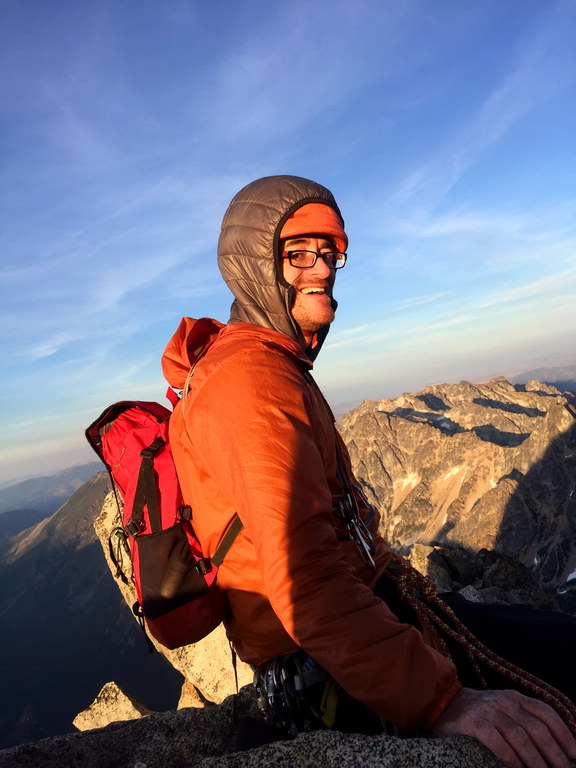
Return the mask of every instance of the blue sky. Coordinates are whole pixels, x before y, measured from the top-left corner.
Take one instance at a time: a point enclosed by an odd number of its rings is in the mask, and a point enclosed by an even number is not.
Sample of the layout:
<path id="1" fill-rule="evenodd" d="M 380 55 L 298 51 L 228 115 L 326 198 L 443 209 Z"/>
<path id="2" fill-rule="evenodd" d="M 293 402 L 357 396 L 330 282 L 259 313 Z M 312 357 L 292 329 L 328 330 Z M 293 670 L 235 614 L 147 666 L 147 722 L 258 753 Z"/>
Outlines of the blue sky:
<path id="1" fill-rule="evenodd" d="M 576 227 L 576 65 L 573 41 L 576 7 L 572 0 L 298 0 L 272 3 L 266 0 L 49 0 L 3 0 L 0 9 L 1 262 L 0 269 L 2 447 L 0 483 L 92 459 L 82 431 L 108 403 L 121 399 L 162 399 L 165 390 L 160 367 L 161 352 L 182 315 L 227 318 L 231 298 L 216 269 L 215 250 L 222 215 L 233 194 L 252 179 L 279 172 L 317 179 L 333 191 L 344 214 L 350 239 L 349 262 L 337 279 L 338 315 L 316 367 L 317 378 L 333 405 L 394 396 L 443 381 L 480 380 L 545 365 L 574 364 L 576 269 L 574 250 Z"/>

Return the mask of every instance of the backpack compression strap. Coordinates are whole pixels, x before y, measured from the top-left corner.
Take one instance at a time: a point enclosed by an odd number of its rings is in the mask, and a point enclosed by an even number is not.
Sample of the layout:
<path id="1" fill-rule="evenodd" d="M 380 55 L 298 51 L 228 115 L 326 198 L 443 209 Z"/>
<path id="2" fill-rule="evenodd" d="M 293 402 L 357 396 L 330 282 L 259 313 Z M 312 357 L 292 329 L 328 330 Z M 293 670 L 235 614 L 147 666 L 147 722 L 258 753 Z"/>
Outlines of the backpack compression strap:
<path id="1" fill-rule="evenodd" d="M 166 443 L 161 437 L 157 437 L 150 446 L 142 450 L 141 455 L 142 459 L 140 467 L 134 500 L 132 514 L 126 528 L 131 535 L 137 534 L 142 526 L 144 505 L 147 505 L 150 519 L 151 532 L 156 533 L 162 530 L 156 481 L 154 472 L 153 459 Z"/>

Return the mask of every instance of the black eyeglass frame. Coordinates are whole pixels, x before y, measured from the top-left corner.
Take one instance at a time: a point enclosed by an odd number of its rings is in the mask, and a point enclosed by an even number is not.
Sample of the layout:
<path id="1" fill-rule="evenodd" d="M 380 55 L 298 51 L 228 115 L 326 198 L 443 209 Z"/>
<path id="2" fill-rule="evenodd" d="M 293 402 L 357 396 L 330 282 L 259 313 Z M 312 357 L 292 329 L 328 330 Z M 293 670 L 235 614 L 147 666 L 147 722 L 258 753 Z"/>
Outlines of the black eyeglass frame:
<path id="1" fill-rule="evenodd" d="M 323 259 L 331 269 L 337 270 L 342 268 L 346 265 L 347 257 L 347 253 L 335 251 L 328 251 L 324 253 L 303 249 L 296 249 L 289 251 L 284 251 L 282 255 L 282 259 L 288 259 L 293 267 L 300 269 L 309 269 L 314 267 L 319 257 Z M 300 254 L 303 253 L 314 254 L 314 259 L 311 264 L 304 266 L 293 263 L 292 259 L 294 254 Z M 326 261 L 327 257 L 331 257 L 343 259 L 343 263 L 338 266 L 331 264 Z"/>

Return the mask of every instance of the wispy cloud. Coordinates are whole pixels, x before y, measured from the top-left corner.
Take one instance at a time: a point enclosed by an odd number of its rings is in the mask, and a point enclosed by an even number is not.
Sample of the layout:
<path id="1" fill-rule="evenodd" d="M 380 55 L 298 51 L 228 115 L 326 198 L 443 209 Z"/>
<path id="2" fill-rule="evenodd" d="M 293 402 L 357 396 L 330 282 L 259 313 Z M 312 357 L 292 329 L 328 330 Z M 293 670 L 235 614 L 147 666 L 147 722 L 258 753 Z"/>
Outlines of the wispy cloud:
<path id="1" fill-rule="evenodd" d="M 576 80 L 576 71 L 566 66 L 567 40 L 558 52 L 558 36 L 554 34 L 556 24 L 561 23 L 554 18 L 555 12 L 551 8 L 548 20 L 538 29 L 533 38 L 524 40 L 522 47 L 517 49 L 516 58 L 511 70 L 484 100 L 477 110 L 454 131 L 451 137 L 439 151 L 427 161 L 407 174 L 390 197 L 397 204 L 409 202 L 428 209 L 439 203 L 478 159 L 507 135 L 513 127 Z M 574 64 L 574 54 L 570 58 Z"/>
<path id="2" fill-rule="evenodd" d="M 395 302 L 395 308 L 400 310 L 413 308 L 436 302 L 446 297 L 446 292 L 442 292 L 424 296 L 418 296 L 409 298 Z"/>
<path id="3" fill-rule="evenodd" d="M 369 326 L 365 325 L 329 336 L 326 347 L 330 352 L 346 349 L 371 349 L 375 359 L 391 350 L 413 345 L 415 340 L 421 346 L 433 341 L 435 350 L 453 344 L 456 336 L 468 337 L 491 333 L 492 325 L 507 322 L 511 325 L 529 327 L 539 324 L 541 317 L 556 318 L 559 324 L 568 329 L 573 315 L 573 301 L 576 290 L 576 269 L 572 268 L 561 273 L 515 284 L 506 288 L 494 287 L 482 291 L 471 300 L 469 296 L 439 294 L 427 297 L 415 297 L 404 302 L 397 302 L 393 309 L 383 314 L 382 318 Z M 432 311 L 427 313 L 424 324 L 420 315 L 416 316 L 410 311 L 428 303 L 435 305 Z"/>
<path id="4" fill-rule="evenodd" d="M 169 312 L 172 302 L 180 297 L 189 299 L 224 290 L 213 254 L 219 219 L 230 195 L 230 182 L 241 184 L 228 174 L 203 175 L 185 182 L 182 173 L 166 175 L 139 188 L 135 178 L 126 180 L 92 221 L 87 221 L 75 231 L 63 232 L 58 228 L 47 229 L 34 254 L 22 252 L 31 245 L 24 232 L 5 239 L 7 257 L 0 272 L 0 284 L 6 289 L 2 305 L 4 347 L 16 358 L 32 361 L 55 355 L 63 348 L 77 342 L 93 343 L 98 338 L 111 338 L 120 345 L 135 332 L 158 321 L 158 308 L 164 296 L 164 312 Z M 155 299 L 142 302 L 141 295 L 149 287 Z M 197 258 L 201 252 L 209 252 L 209 257 Z"/>
<path id="5" fill-rule="evenodd" d="M 525 283 L 514 285 L 504 290 L 496 290 L 478 298 L 477 307 L 479 311 L 503 305 L 509 306 L 525 300 L 534 299 L 541 304 L 551 303 L 556 304 L 563 295 L 568 295 L 572 300 L 576 286 L 576 269 L 572 268 L 556 274 L 545 276 L 539 279 Z"/>

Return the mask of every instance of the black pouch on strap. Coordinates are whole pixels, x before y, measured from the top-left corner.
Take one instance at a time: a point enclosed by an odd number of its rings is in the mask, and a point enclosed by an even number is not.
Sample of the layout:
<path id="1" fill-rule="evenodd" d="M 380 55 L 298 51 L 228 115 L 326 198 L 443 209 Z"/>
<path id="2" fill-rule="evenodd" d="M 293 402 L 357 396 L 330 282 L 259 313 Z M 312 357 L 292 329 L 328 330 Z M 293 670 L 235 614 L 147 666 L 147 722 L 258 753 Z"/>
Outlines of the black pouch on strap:
<path id="1" fill-rule="evenodd" d="M 140 574 L 140 582 L 142 586 L 142 606 L 145 618 L 153 620 L 207 593 L 209 588 L 206 580 L 198 570 L 198 563 L 191 550 L 186 534 L 180 523 L 159 532 L 135 537 L 134 544 L 138 551 Z"/>

